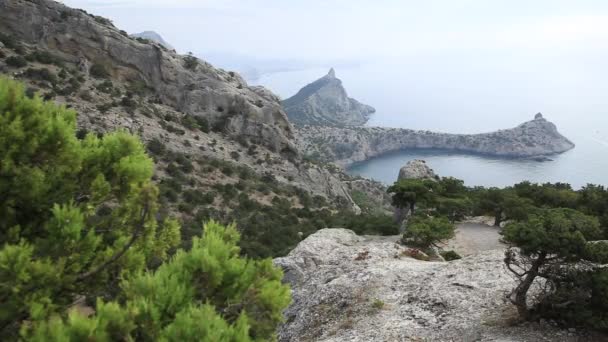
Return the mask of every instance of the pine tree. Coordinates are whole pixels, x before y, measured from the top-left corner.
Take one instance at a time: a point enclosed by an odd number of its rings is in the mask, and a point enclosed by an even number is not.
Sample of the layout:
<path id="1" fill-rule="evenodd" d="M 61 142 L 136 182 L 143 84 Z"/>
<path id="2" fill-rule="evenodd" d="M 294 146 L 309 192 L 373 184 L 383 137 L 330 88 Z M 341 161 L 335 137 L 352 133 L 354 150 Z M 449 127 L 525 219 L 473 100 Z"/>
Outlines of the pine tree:
<path id="1" fill-rule="evenodd" d="M 98 341 L 121 340 L 165 341 L 264 341 L 274 339 L 276 324 L 282 320 L 282 310 L 290 303 L 290 293 L 288 287 L 281 284 L 282 273 L 268 260 L 248 260 L 240 257 L 238 245 L 239 234 L 234 226 L 225 227 L 214 222 L 210 222 L 204 226 L 202 238 L 193 238 L 192 250 L 186 251 L 180 250 L 166 263 L 153 272 L 142 273 L 121 283 L 124 299 L 123 303 L 98 301 L 96 314 L 88 318 L 73 311 L 66 320 L 56 317 L 48 321 L 39 323 L 32 329 L 22 328 L 22 337 L 36 341 L 69 341 L 92 340 Z"/>
<path id="2" fill-rule="evenodd" d="M 22 85 L 0 77 L 0 283 L 0 339 L 15 339 L 19 333 L 25 340 L 181 340 L 246 341 L 272 338 L 276 324 L 281 320 L 281 311 L 290 302 L 289 289 L 281 284 L 281 273 L 267 260 L 253 262 L 239 257 L 238 234 L 234 227 L 224 227 L 213 223 L 207 224 L 202 238 L 194 241 L 191 251 L 178 251 L 166 262 L 180 242 L 180 226 L 174 219 L 158 219 L 158 188 L 151 182 L 153 163 L 138 138 L 122 131 L 99 136 L 89 134 L 81 140 L 76 137 L 76 113 L 61 106 L 26 96 Z M 94 307 L 95 314 L 86 318 L 71 309 L 76 301 L 83 298 Z"/>
<path id="3" fill-rule="evenodd" d="M 568 277 L 568 273 L 572 271 L 586 271 L 595 272 L 597 266 L 594 262 L 599 261 L 605 263 L 608 255 L 605 243 L 591 243 L 602 238 L 603 233 L 596 217 L 589 216 L 572 209 L 549 209 L 538 215 L 534 215 L 527 221 L 511 223 L 504 228 L 504 239 L 510 246 L 505 255 L 505 262 L 508 269 L 518 278 L 518 284 L 511 294 L 510 299 L 517 308 L 521 316 L 525 318 L 529 317 L 528 293 L 537 278 L 543 278 L 547 289 L 556 289 Z M 538 297 L 542 300 L 550 297 L 554 294 L 550 292 Z"/>

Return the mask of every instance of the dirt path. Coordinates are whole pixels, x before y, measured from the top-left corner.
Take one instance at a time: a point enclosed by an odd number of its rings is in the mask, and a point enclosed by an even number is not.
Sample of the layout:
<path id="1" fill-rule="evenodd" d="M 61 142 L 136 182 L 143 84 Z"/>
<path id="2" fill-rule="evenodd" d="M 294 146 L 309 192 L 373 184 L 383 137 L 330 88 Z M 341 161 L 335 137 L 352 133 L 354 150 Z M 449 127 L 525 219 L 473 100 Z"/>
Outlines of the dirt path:
<path id="1" fill-rule="evenodd" d="M 446 250 L 453 250 L 463 256 L 472 255 L 484 251 L 500 249 L 504 249 L 505 245 L 500 242 L 500 228 L 478 223 L 471 223 L 465 222 L 457 225 L 456 232 L 456 236 L 445 244 L 443 247 Z"/>

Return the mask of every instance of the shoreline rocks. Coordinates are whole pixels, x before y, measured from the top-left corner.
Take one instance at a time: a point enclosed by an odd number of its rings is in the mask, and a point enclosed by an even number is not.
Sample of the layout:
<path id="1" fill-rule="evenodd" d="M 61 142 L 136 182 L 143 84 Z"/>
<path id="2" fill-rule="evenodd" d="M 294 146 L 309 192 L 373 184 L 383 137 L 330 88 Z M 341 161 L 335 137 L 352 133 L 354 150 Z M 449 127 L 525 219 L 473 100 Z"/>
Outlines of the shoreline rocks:
<path id="1" fill-rule="evenodd" d="M 479 134 L 452 134 L 396 128 L 368 127 L 342 127 L 314 126 L 296 127 L 296 133 L 299 147 L 306 155 L 323 161 L 332 162 L 343 167 L 349 167 L 355 163 L 365 161 L 384 154 L 410 149 L 436 149 L 473 154 L 480 154 L 497 157 L 512 158 L 534 158 L 538 160 L 546 160 L 547 156 L 565 152 L 575 147 L 574 143 L 559 133 L 556 126 L 547 120 L 539 112 L 533 120 L 521 124 L 514 128 Z"/>

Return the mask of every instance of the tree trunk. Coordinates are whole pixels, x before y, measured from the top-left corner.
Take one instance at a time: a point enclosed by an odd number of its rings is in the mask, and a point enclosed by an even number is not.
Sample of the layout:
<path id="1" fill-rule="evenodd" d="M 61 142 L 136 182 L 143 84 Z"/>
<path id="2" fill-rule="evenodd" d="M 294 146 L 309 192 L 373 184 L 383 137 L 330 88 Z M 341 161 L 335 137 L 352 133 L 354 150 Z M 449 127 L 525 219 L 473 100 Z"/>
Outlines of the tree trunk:
<path id="1" fill-rule="evenodd" d="M 495 213 L 495 219 L 494 226 L 499 227 L 502 221 L 502 214 L 503 214 L 502 210 L 496 210 Z"/>
<path id="2" fill-rule="evenodd" d="M 529 312 L 527 306 L 527 294 L 533 282 L 538 275 L 539 269 L 544 263 L 546 258 L 546 252 L 541 252 L 538 257 L 533 263 L 531 268 L 526 275 L 523 281 L 518 285 L 514 291 L 514 298 L 511 298 L 512 303 L 516 306 L 519 314 L 521 318 L 526 319 L 528 318 Z"/>

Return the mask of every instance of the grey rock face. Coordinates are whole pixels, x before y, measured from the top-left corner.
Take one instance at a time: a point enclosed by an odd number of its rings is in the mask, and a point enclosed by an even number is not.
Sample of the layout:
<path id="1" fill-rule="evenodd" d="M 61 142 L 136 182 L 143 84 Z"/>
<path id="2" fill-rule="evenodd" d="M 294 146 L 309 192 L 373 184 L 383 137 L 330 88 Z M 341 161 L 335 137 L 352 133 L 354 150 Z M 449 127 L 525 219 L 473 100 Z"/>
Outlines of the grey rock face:
<path id="1" fill-rule="evenodd" d="M 343 229 L 323 229 L 305 239 L 287 257 L 275 259 L 275 263 L 284 269 L 286 279 L 292 287 L 293 303 L 285 312 L 285 322 L 278 330 L 279 341 L 321 341 L 325 342 L 352 341 L 514 341 L 569 340 L 557 338 L 562 331 L 549 327 L 542 329 L 529 326 L 509 326 L 507 322 L 515 317 L 515 311 L 504 296 L 516 283 L 503 267 L 504 250 L 491 250 L 450 262 L 431 262 L 419 261 L 406 256 L 408 249 L 396 243 L 398 237 L 357 236 L 351 231 Z"/>
<path id="2" fill-rule="evenodd" d="M 495 156 L 521 158 L 543 156 L 565 152 L 575 147 L 571 141 L 559 133 L 555 125 L 538 114 L 535 119 L 524 123 L 514 128 L 489 133 L 477 134 L 452 134 L 394 128 L 366 127 L 331 127 L 309 126 L 297 128 L 298 140 L 302 151 L 309 155 L 314 155 L 322 160 L 334 162 L 339 165 L 345 166 L 390 152 L 408 149 L 442 149 L 470 153 L 486 154 Z"/>
<path id="3" fill-rule="evenodd" d="M 212 125 L 221 127 L 227 134 L 235 138 L 242 137 L 250 138 L 274 150 L 294 154 L 298 153 L 293 142 L 293 129 L 279 102 L 262 97 L 247 85 L 239 75 L 218 69 L 200 59 L 194 68 L 187 68 L 184 57 L 170 51 L 166 51 L 155 44 L 144 44 L 127 36 L 108 22 L 76 9 L 72 9 L 54 1 L 38 0 L 26 1 L 6 0 L 0 2 L 0 31 L 10 33 L 20 40 L 52 50 L 67 60 L 83 58 L 89 61 L 89 65 L 103 65 L 109 72 L 112 78 L 126 83 L 141 82 L 155 91 L 157 100 L 184 113 L 207 118 Z"/>
<path id="4" fill-rule="evenodd" d="M 342 81 L 336 78 L 334 69 L 332 68 L 327 75 L 301 89 L 298 93 L 290 98 L 283 101 L 283 105 L 290 119 L 294 124 L 301 125 L 321 125 L 344 126 L 357 126 L 365 124 L 368 120 L 371 114 L 376 111 L 373 107 L 360 103 L 356 100 L 348 97 L 347 93 L 342 85 Z"/>
<path id="5" fill-rule="evenodd" d="M 154 31 L 144 31 L 139 33 L 131 34 L 132 37 L 138 38 L 142 38 L 147 39 L 160 44 L 169 50 L 174 50 L 174 48 L 166 41 L 164 39 L 161 35 Z"/>
<path id="6" fill-rule="evenodd" d="M 294 141 L 293 129 L 282 108 L 278 97 L 268 90 L 260 86 L 249 87 L 238 74 L 217 69 L 202 60 L 193 68 L 187 68 L 184 57 L 160 47 L 157 43 L 141 43 L 116 28 L 106 19 L 48 0 L 0 0 L 0 32 L 12 36 L 29 48 L 49 52 L 63 60 L 68 71 L 73 68 L 85 75 L 79 91 L 90 94 L 90 102 L 78 96 L 55 96 L 55 101 L 69 106 L 78 112 L 78 126 L 88 131 L 103 132 L 124 129 L 140 136 L 144 142 L 159 138 L 168 150 L 183 154 L 193 161 L 206 158 L 225 160 L 248 166 L 259 175 L 271 174 L 280 183 L 293 185 L 307 192 L 328 198 L 330 203 L 345 203 L 355 212 L 360 209 L 353 203 L 348 190 L 337 173 L 331 172 L 324 166 L 303 161 Z M 135 96 L 138 102 L 137 108 L 129 114 L 123 106 L 113 106 L 106 111 L 100 111 L 99 106 L 121 100 L 114 95 L 98 91 L 98 86 L 107 81 L 112 82 L 113 87 L 125 94 L 133 84 L 146 89 L 144 94 Z M 196 174 L 198 191 L 208 191 L 214 184 L 230 181 L 230 177 L 223 175 L 216 177 Z M 212 129 L 208 133 L 182 126 L 186 114 L 205 118 Z M 95 64 L 103 65 L 110 75 L 101 80 L 87 74 Z M 162 161 L 157 161 L 157 172 L 162 179 L 164 166 Z M 167 117 L 172 117 L 170 125 L 178 130 L 167 130 Z M 22 78 L 29 86 L 36 86 L 36 82 Z M 53 66 L 44 65 L 55 72 L 60 72 Z"/>
<path id="7" fill-rule="evenodd" d="M 434 180 L 437 176 L 433 170 L 428 166 L 424 160 L 411 160 L 404 166 L 399 170 L 398 180 L 407 179 L 430 179 Z"/>

